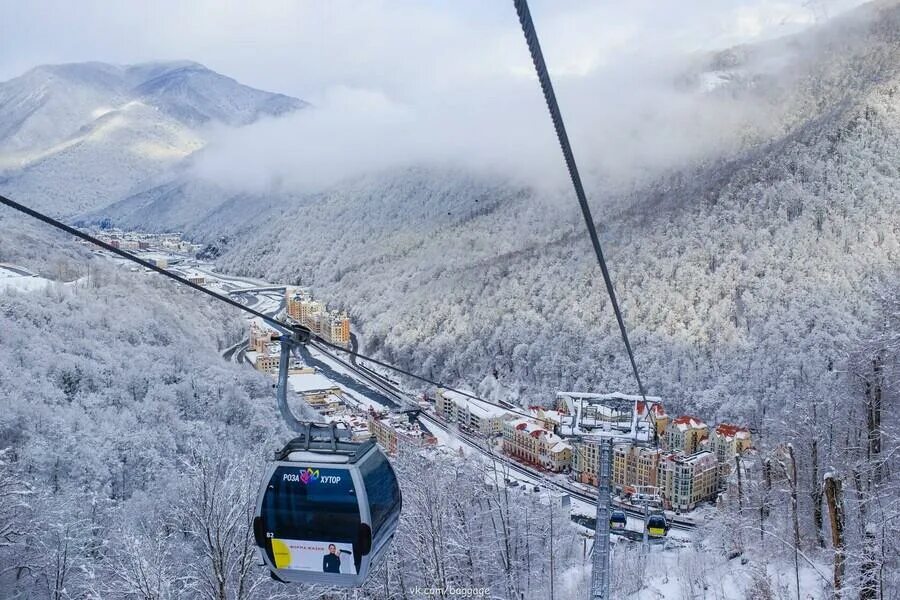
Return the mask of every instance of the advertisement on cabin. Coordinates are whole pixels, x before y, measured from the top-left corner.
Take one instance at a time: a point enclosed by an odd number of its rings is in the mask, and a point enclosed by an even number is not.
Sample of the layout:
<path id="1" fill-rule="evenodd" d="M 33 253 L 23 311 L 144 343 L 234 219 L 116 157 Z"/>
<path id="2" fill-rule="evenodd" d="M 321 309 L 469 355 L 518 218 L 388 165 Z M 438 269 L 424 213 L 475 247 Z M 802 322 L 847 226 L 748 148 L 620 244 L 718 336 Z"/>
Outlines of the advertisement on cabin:
<path id="1" fill-rule="evenodd" d="M 352 544 L 336 542 L 281 539 L 272 538 L 272 548 L 276 568 L 346 574 L 357 574 L 352 552 Z"/>

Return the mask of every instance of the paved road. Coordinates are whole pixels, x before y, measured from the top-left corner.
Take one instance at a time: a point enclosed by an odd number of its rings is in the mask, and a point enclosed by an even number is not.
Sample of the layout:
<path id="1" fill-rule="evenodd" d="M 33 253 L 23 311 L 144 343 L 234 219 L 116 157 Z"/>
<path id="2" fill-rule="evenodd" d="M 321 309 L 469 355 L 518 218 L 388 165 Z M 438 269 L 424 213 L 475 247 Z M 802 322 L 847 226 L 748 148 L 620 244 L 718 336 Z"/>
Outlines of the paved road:
<path id="1" fill-rule="evenodd" d="M 596 496 L 581 489 L 560 483 L 533 469 L 524 466 L 503 454 L 495 452 L 485 446 L 481 439 L 457 430 L 452 431 L 443 421 L 425 411 L 418 413 L 418 418 L 426 428 L 437 427 L 453 435 L 462 442 L 491 459 L 503 462 L 506 467 L 520 475 L 525 476 L 538 485 L 552 488 L 570 495 L 588 504 L 596 506 Z M 420 409 L 419 405 L 410 398 L 394 384 L 373 371 L 364 367 L 353 365 L 322 348 L 318 348 L 368 381 L 378 380 L 378 387 L 386 395 L 391 395 L 399 405 Z M 643 519 L 643 511 L 616 504 L 616 507 L 632 517 Z M 693 523 L 670 520 L 671 529 L 691 530 L 696 527 Z"/>
<path id="2" fill-rule="evenodd" d="M 248 349 L 247 345 L 250 340 L 244 339 L 223 351 L 222 356 L 226 361 L 233 362 L 241 364 L 247 361 L 246 356 Z M 274 299 L 265 294 L 242 293 L 236 296 L 239 302 L 249 307 L 256 306 L 261 300 L 260 296 L 265 296 Z M 279 313 L 284 309 L 285 303 L 283 295 L 279 295 L 280 301 L 278 306 L 275 310 L 264 312 L 273 317 Z"/>
<path id="3" fill-rule="evenodd" d="M 232 346 L 228 348 L 222 353 L 222 357 L 227 361 L 231 362 L 233 359 L 233 357 L 238 350 L 245 348 L 248 342 L 249 341 L 245 339 Z"/>
<path id="4" fill-rule="evenodd" d="M 28 277 L 33 277 L 37 275 L 27 270 L 12 265 L 6 264 L 0 265 L 0 269 L 6 270 L 18 275 Z"/>
<path id="5" fill-rule="evenodd" d="M 316 367 L 329 379 L 369 398 L 389 408 L 395 409 L 401 407 L 396 400 L 370 385 L 365 385 L 355 378 L 335 370 L 327 363 L 314 358 L 306 346 L 300 345 L 297 350 L 304 362 L 308 365 Z M 330 357 L 347 366 L 346 362 L 333 356 L 329 353 Z M 319 351 L 324 352 L 323 349 L 313 344 Z M 356 373 L 365 379 L 365 374 Z"/>
<path id="6" fill-rule="evenodd" d="M 207 268 L 197 266 L 193 268 L 213 278 L 231 282 L 242 283 L 253 287 L 267 284 L 258 280 L 233 276 L 225 275 Z"/>

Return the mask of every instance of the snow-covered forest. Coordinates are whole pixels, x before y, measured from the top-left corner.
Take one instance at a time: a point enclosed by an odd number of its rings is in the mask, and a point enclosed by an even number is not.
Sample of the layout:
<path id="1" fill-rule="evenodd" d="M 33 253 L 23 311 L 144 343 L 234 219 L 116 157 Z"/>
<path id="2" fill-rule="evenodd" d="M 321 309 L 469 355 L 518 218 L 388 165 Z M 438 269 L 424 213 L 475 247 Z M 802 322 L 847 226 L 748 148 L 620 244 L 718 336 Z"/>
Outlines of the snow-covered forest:
<path id="1" fill-rule="evenodd" d="M 697 145 L 673 162 L 649 156 L 623 176 L 598 163 L 585 165 L 600 233 L 647 392 L 662 397 L 669 415 L 698 414 L 710 423 L 728 420 L 753 428 L 754 449 L 735 462 L 737 478 L 675 562 L 616 544 L 614 593 L 617 598 L 900 598 L 900 543 L 892 530 L 900 521 L 900 420 L 900 272 L 900 3 L 882 0 L 793 37 L 701 55 L 673 77 L 692 117 L 679 126 L 722 133 L 716 145 Z M 511 599 L 586 598 L 591 566 L 583 531 L 551 498 L 508 490 L 501 467 L 448 451 L 401 453 L 395 461 L 405 499 L 401 525 L 390 554 L 356 595 L 275 584 L 256 563 L 250 522 L 263 462 L 289 435 L 276 416 L 270 378 L 223 360 L 219 352 L 245 334 L 241 316 L 147 274 L 117 269 L 61 236 L 0 210 L 0 261 L 20 264 L 57 283 L 37 292 L 0 291 L 0 598 L 242 599 L 296 597 L 402 599 L 423 597 L 418 588 L 489 588 L 489 597 Z M 219 127 L 242 127 L 309 107 L 304 101 L 253 89 L 192 62 L 123 66 L 96 63 L 41 67 L 0 85 L 0 193 L 79 223 L 186 232 L 224 272 L 305 286 L 351 314 L 363 351 L 444 382 L 524 406 L 549 405 L 558 389 L 634 392 L 632 377 L 574 199 L 564 184 L 426 161 L 366 173 L 310 193 L 274 179 L 267 189 L 235 189 L 198 171 Z M 659 127 L 674 112 L 645 117 Z"/>
<path id="2" fill-rule="evenodd" d="M 271 581 L 256 560 L 250 525 L 263 460 L 289 436 L 276 414 L 269 378 L 221 360 L 216 351 L 234 340 L 236 320 L 222 324 L 222 309 L 145 275 L 123 274 L 99 264 L 73 286 L 54 285 L 42 292 L 5 294 L 2 298 L 0 431 L 0 598 L 194 598 L 227 599 L 296 597 L 297 590 Z M 505 473 L 452 454 L 399 456 L 396 464 L 404 493 L 403 523 L 393 551 L 358 598 L 410 598 L 416 586 L 489 588 L 498 597 L 545 598 L 549 593 L 548 564 L 552 544 L 558 598 L 585 586 L 584 546 L 564 508 L 510 492 L 502 485 L 484 485 L 492 478 L 501 483 Z M 313 589 L 313 597 L 339 597 L 338 593 Z M 552 513 L 555 530 L 551 539 L 545 531 Z"/>

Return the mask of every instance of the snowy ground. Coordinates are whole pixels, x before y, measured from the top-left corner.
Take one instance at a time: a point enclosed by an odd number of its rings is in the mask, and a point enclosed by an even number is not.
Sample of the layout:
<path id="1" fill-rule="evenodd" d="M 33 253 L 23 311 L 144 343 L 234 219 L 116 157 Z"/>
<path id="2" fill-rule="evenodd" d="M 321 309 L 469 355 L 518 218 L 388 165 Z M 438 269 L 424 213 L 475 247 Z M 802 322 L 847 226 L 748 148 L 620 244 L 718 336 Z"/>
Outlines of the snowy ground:
<path id="1" fill-rule="evenodd" d="M 0 292 L 10 291 L 27 292 L 39 291 L 44 289 L 49 285 L 54 284 L 59 282 L 41 277 L 22 267 L 17 265 L 5 264 L 0 264 Z M 79 280 L 70 282 L 66 282 L 62 285 L 75 285 Z"/>
<path id="2" fill-rule="evenodd" d="M 612 557 L 618 571 L 613 580 L 613 597 L 634 600 L 654 600 L 688 598 L 706 598 L 720 600 L 743 599 L 763 570 L 773 583 L 775 597 L 797 597 L 792 563 L 776 552 L 780 559 L 769 556 L 743 556 L 727 561 L 720 551 L 704 547 L 700 540 L 704 532 L 672 529 L 664 542 L 651 544 L 647 556 L 641 554 L 642 544 L 618 535 L 612 535 Z M 491 449 L 499 455 L 494 462 L 486 452 L 488 442 L 458 431 L 455 425 L 435 421 L 433 416 L 423 415 L 420 421 L 436 437 L 444 453 L 466 455 L 496 466 L 499 478 L 507 484 L 512 494 L 561 494 L 549 481 L 584 491 L 593 491 L 590 487 L 574 483 L 565 476 L 519 470 L 508 464 L 496 446 Z M 395 403 L 374 390 L 351 369 L 326 353 L 308 348 L 309 362 L 319 368 L 318 377 L 326 378 L 341 389 L 348 405 L 362 414 L 370 408 L 378 410 L 391 407 Z M 53 282 L 14 265 L 0 265 L 0 291 L 11 289 L 23 291 L 41 290 Z M 283 292 L 268 290 L 250 290 L 231 296 L 265 314 L 275 314 L 283 309 Z M 821 574 L 830 571 L 822 564 L 817 569 L 802 563 L 800 575 L 801 598 L 824 598 L 825 593 Z M 210 288 L 226 293 L 249 288 L 268 287 L 265 282 L 225 276 L 205 269 Z M 572 517 L 594 519 L 596 512 L 595 506 L 574 496 L 569 498 Z M 582 518 L 575 526 L 582 530 L 586 550 L 591 547 L 593 532 Z M 576 568 L 579 577 L 590 578 L 590 554 L 586 551 L 584 564 Z M 629 515 L 626 528 L 633 532 L 643 532 L 643 521 Z M 293 406 L 305 418 L 314 418 L 314 410 L 308 406 L 297 406 L 300 398 Z M 232 346 L 232 353 L 243 345 Z"/>
<path id="3" fill-rule="evenodd" d="M 10 265 L 0 265 L 0 291 L 7 291 L 11 290 L 27 292 L 44 289 L 51 281 L 33 274 L 21 268 Z"/>
<path id="4" fill-rule="evenodd" d="M 763 571 L 768 575 L 774 598 L 797 598 L 796 583 L 792 565 L 784 561 L 774 561 L 765 556 L 747 556 L 726 560 L 708 551 L 689 548 L 674 551 L 665 548 L 651 547 L 643 573 L 643 589 L 623 597 L 638 600 L 651 600 L 693 598 L 724 600 L 744 600 Z M 822 576 L 808 566 L 800 565 L 800 599 L 823 599 L 827 597 Z M 614 545 L 614 560 L 616 550 Z"/>
<path id="5" fill-rule="evenodd" d="M 740 557 L 728 563 L 708 551 L 698 550 L 698 532 L 672 529 L 664 542 L 652 544 L 647 556 L 635 561 L 631 557 L 637 555 L 642 544 L 617 535 L 612 536 L 614 560 L 631 561 L 641 566 L 640 582 L 630 581 L 614 592 L 614 597 L 635 599 L 694 598 L 713 598 L 725 600 L 744 598 L 746 589 L 753 579 L 755 563 L 741 564 Z M 373 389 L 354 372 L 328 354 L 309 347 L 303 354 L 304 361 L 318 368 L 317 376 L 335 384 L 341 389 L 348 405 L 359 411 L 391 409 L 395 403 Z M 499 471 L 499 477 L 508 483 L 511 493 L 530 494 L 560 494 L 546 479 L 585 491 L 592 491 L 591 487 L 575 484 L 564 475 L 540 474 L 516 469 L 507 464 L 497 448 L 492 448 L 499 456 L 493 463 Z M 486 442 L 456 430 L 456 426 L 433 421 L 434 417 L 422 416 L 422 424 L 435 436 L 445 452 L 476 457 L 488 464 L 492 462 L 485 450 Z M 249 291 L 233 297 L 261 312 L 275 315 L 283 306 L 283 292 Z M 226 293 L 249 288 L 268 287 L 267 282 L 230 277 L 203 268 L 209 287 Z M 596 506 L 570 495 L 570 510 L 573 517 L 595 518 Z M 809 597 L 816 598 L 821 589 L 817 582 L 819 578 L 812 569 L 807 568 L 802 572 L 801 589 L 814 590 Z M 789 586 L 793 580 L 791 569 L 782 565 L 771 574 L 780 585 Z M 643 520 L 629 515 L 626 528 L 634 532 L 643 532 Z M 586 548 L 590 548 L 592 532 L 589 528 L 579 526 L 584 530 Z M 584 567 L 589 578 L 590 558 L 588 554 Z"/>

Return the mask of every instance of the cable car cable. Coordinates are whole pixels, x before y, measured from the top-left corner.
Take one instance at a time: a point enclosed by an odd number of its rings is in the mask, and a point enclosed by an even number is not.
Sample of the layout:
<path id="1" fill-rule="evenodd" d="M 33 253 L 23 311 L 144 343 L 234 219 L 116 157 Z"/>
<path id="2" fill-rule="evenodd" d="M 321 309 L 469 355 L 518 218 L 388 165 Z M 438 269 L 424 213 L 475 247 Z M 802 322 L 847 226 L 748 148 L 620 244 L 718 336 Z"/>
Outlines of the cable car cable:
<path id="1" fill-rule="evenodd" d="M 113 253 L 202 293 L 261 319 L 284 334 L 290 333 L 296 334 L 304 341 L 312 340 L 327 347 L 344 352 L 357 358 L 365 360 L 382 367 L 417 380 L 526 417 L 532 417 L 529 414 L 451 387 L 438 381 L 414 373 L 410 371 L 335 344 L 315 334 L 305 326 L 285 324 L 266 314 L 244 305 L 226 296 L 213 291 L 139 257 L 45 214 L 0 195 L 0 203 L 17 211 Z"/>
<path id="2" fill-rule="evenodd" d="M 593 219 L 556 97 L 528 6 L 527 0 L 514 0 L 522 30 L 527 43 L 566 164 L 588 231 L 602 274 L 637 385 L 640 394 L 646 403 L 646 396 L 628 336 L 626 326 L 618 302 Z"/>
<path id="3" fill-rule="evenodd" d="M 219 294 L 148 261 L 116 247 L 51 217 L 12 200 L 0 194 L 0 203 L 20 212 L 113 253 L 185 285 L 262 319 L 283 332 L 290 329 L 275 319 L 261 312 L 257 311 L 223 295 Z M 298 327 L 301 331 L 308 328 Z"/>
<path id="4" fill-rule="evenodd" d="M 361 354 L 345 348 L 344 347 L 325 340 L 318 336 L 313 336 L 316 343 L 324 345 L 335 350 L 341 351 L 389 369 L 398 373 L 455 393 L 482 402 L 495 406 L 524 417 L 533 418 L 531 414 L 515 408 L 508 407 L 492 401 L 484 399 L 478 396 L 448 386 L 442 383 L 414 373 L 407 370 Z"/>

